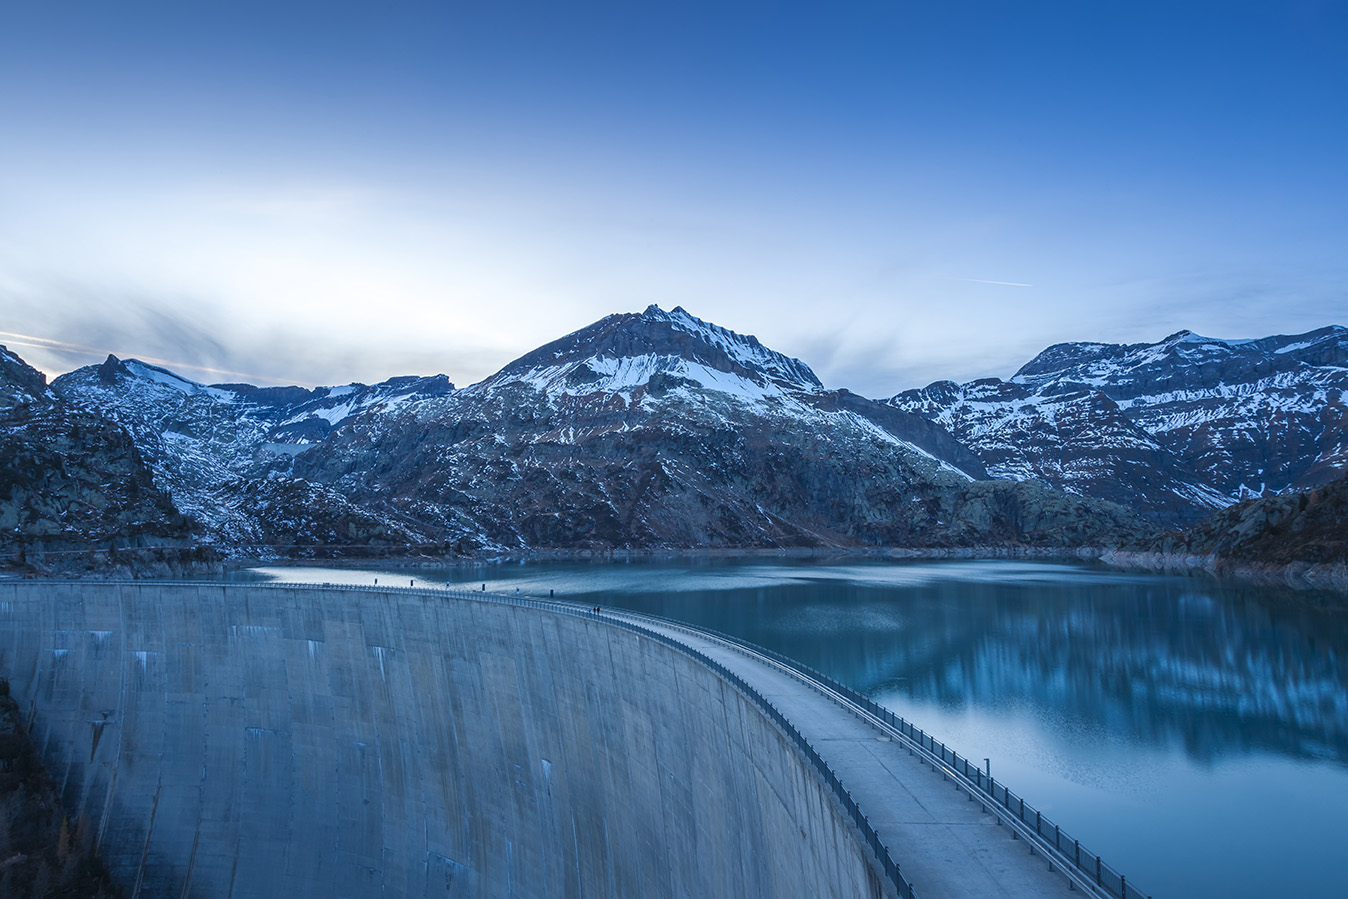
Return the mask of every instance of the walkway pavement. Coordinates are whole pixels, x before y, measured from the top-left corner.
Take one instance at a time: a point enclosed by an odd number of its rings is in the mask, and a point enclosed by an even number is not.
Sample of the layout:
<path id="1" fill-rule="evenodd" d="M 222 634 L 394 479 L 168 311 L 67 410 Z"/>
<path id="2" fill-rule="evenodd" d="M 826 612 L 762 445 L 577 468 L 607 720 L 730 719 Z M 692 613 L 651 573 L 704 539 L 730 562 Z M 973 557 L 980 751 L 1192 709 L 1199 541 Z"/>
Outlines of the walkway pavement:
<path id="1" fill-rule="evenodd" d="M 775 706 L 805 737 L 843 783 L 886 845 L 921 899 L 967 899 L 971 897 L 1047 897 L 1069 894 L 1069 885 L 1063 874 L 1050 872 L 1044 857 L 1030 854 L 1027 842 L 1012 838 L 1011 827 L 998 825 L 995 815 L 981 811 L 979 805 L 879 727 L 795 676 L 708 637 L 639 616 L 606 608 L 605 614 L 657 631 L 700 652 L 734 672 Z"/>

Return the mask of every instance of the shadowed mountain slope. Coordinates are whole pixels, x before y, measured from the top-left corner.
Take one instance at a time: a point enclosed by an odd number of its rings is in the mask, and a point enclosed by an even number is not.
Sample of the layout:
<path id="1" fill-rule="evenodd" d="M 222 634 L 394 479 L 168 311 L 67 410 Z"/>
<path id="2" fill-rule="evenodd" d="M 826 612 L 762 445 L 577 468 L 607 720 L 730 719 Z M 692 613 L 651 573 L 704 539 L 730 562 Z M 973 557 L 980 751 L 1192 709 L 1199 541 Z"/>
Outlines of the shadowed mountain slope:
<path id="1" fill-rule="evenodd" d="M 1037 355 L 1009 380 L 987 379 L 960 385 L 945 381 L 894 396 L 889 403 L 942 425 L 978 455 L 993 476 L 1040 480 L 1066 491 L 1121 501 L 1162 524 L 1187 526 L 1245 496 L 1322 485 L 1348 469 L 1348 329 L 1334 325 L 1304 334 L 1227 342 L 1182 331 L 1154 344 L 1116 345 L 1092 343 L 1058 344 Z"/>
<path id="2" fill-rule="evenodd" d="M 130 434 L 107 418 L 69 405 L 47 387 L 44 376 L 0 346 L 0 545 L 8 556 L 26 558 L 36 553 L 73 553 L 88 550 L 132 549 L 185 546 L 189 541 L 189 522 L 174 506 L 166 493 L 155 485 L 151 472 Z"/>
<path id="3" fill-rule="evenodd" d="M 980 462 L 944 430 L 917 416 L 841 391 L 826 391 L 806 365 L 763 347 L 757 340 L 704 322 L 677 308 L 668 312 L 652 306 L 643 313 L 611 316 L 522 357 L 494 375 L 455 394 L 358 416 L 294 462 L 297 475 L 332 486 L 348 497 L 399 512 L 455 538 L 477 538 L 501 548 L 967 545 L 987 542 L 1078 543 L 1138 529 L 1138 522 L 1123 509 L 1010 482 L 990 483 Z"/>

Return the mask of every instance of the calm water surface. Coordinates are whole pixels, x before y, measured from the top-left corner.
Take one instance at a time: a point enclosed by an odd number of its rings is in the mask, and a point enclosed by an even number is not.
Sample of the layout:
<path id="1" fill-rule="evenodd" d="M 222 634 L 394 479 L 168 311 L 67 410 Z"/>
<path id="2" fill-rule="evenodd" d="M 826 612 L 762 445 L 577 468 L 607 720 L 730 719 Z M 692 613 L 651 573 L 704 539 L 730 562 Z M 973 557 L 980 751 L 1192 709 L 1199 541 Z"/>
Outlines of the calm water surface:
<path id="1" fill-rule="evenodd" d="M 308 568 L 259 569 L 240 575 L 309 582 L 460 585 L 563 597 L 653 613 L 720 630 L 785 653 L 864 692 L 972 759 L 990 758 L 994 775 L 1156 897 L 1348 897 L 1343 847 L 1348 844 L 1348 598 L 1215 585 L 1210 580 L 1122 574 L 1069 565 L 1001 562 L 890 563 L 692 562 L 494 565 L 475 569 L 358 571 Z"/>

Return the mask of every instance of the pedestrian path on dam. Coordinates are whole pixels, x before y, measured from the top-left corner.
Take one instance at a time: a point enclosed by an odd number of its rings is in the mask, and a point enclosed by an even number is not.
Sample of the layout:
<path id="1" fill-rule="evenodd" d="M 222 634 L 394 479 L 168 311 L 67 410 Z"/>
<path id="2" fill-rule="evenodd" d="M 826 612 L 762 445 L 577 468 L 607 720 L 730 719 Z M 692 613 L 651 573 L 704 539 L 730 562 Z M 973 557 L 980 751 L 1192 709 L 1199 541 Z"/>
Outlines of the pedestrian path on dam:
<path id="1" fill-rule="evenodd" d="M 910 724 L 795 662 L 722 635 L 646 615 L 555 600 L 447 590 L 213 583 L 0 581 L 0 672 L 25 711 L 29 731 L 61 793 L 76 836 L 97 846 L 127 896 L 262 897 L 591 897 L 1042 897 L 1069 893 L 1132 899 L 1143 895 L 1031 807 Z"/>
<path id="2" fill-rule="evenodd" d="M 952 897 L 1029 897 L 1065 895 L 1082 887 L 1030 849 L 993 805 L 977 801 L 951 777 L 940 773 L 912 750 L 903 735 L 866 716 L 843 697 L 745 645 L 737 645 L 693 628 L 645 616 L 612 610 L 605 616 L 632 622 L 676 640 L 734 672 L 783 713 L 838 777 L 893 855 L 916 894 L 926 899 Z M 1095 894 L 1098 885 L 1085 884 Z"/>

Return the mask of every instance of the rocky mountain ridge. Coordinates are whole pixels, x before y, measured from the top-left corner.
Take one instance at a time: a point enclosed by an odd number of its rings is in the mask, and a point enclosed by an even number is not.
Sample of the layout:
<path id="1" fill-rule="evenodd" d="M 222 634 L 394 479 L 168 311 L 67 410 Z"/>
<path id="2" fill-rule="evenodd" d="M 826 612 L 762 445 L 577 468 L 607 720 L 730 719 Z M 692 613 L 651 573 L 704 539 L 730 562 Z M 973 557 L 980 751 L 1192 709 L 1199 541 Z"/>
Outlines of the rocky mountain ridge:
<path id="1" fill-rule="evenodd" d="M 1173 555 L 1208 556 L 1228 561 L 1286 565 L 1300 563 L 1318 566 L 1348 566 L 1348 475 L 1336 481 L 1305 491 L 1248 499 L 1222 510 L 1203 523 L 1183 532 L 1166 534 L 1150 542 L 1146 548 L 1154 552 Z"/>
<path id="2" fill-rule="evenodd" d="M 640 314 L 611 316 L 522 357 L 483 381 L 447 397 L 406 404 L 391 414 L 362 415 L 295 460 L 295 473 L 442 531 L 444 540 L 510 550 L 541 546 L 577 549 L 679 547 L 799 546 L 1073 540 L 1139 525 L 1121 509 L 1092 509 L 1031 486 L 988 482 L 976 458 L 931 423 L 859 397 L 825 390 L 807 365 L 762 347 L 757 340 L 708 324 L 677 308 L 669 312 L 653 307 Z"/>
<path id="3" fill-rule="evenodd" d="M 110 356 L 103 364 L 79 369 L 57 378 L 51 388 L 56 397 L 113 421 L 131 435 L 153 471 L 156 485 L 171 495 L 177 507 L 195 521 L 206 540 L 223 545 L 259 545 L 383 538 L 387 526 L 320 484 L 295 484 L 287 475 L 293 455 L 324 440 L 338 426 L 369 410 L 387 411 L 414 399 L 451 395 L 455 389 L 445 376 L 393 378 L 376 385 L 350 384 L 337 387 L 256 387 L 244 384 L 202 385 L 155 365 Z M 395 528 L 387 537 L 395 542 L 416 542 L 424 536 Z"/>
<path id="4" fill-rule="evenodd" d="M 185 548 L 191 544 L 190 523 L 158 486 L 133 437 L 109 419 L 65 402 L 46 385 L 45 377 L 8 350 L 0 346 L 0 556 L 19 563 L 50 557 L 56 564 L 64 557 L 106 552 Z"/>
<path id="5" fill-rule="evenodd" d="M 1067 547 L 1138 544 L 1159 524 L 1187 524 L 1233 501 L 1229 481 L 1216 478 L 1218 445 L 1243 466 L 1255 445 L 1292 486 L 1348 466 L 1343 454 L 1343 328 L 1242 343 L 1211 341 L 1184 332 L 1154 345 L 1067 344 L 1049 348 L 1008 381 L 942 382 L 880 402 L 823 386 L 808 365 L 685 312 L 651 306 L 643 312 L 612 315 L 526 354 L 477 384 L 458 390 L 442 376 L 310 389 L 198 384 L 160 367 L 114 357 L 60 377 L 51 386 L 10 354 L 0 359 L 0 399 L 59 406 L 103 423 L 132 444 L 155 494 L 184 515 L 198 541 L 233 553 L 287 555 L 378 548 L 460 554 L 569 550 L 778 547 Z M 1276 405 L 1288 414 L 1266 426 L 1258 413 Z M 1312 419 L 1317 426 L 1311 438 L 1286 436 Z"/>
<path id="6" fill-rule="evenodd" d="M 1187 526 L 1244 497 L 1312 487 L 1336 478 L 1348 465 L 1348 328 L 1332 326 L 1303 334 L 1246 341 L 1217 340 L 1182 331 L 1154 344 L 1115 345 L 1095 343 L 1056 344 L 1039 354 L 1008 380 L 984 379 L 961 385 L 944 381 L 896 395 L 889 403 L 943 425 L 983 460 L 992 476 L 1039 480 L 1069 492 L 1120 500 L 1166 526 Z"/>

